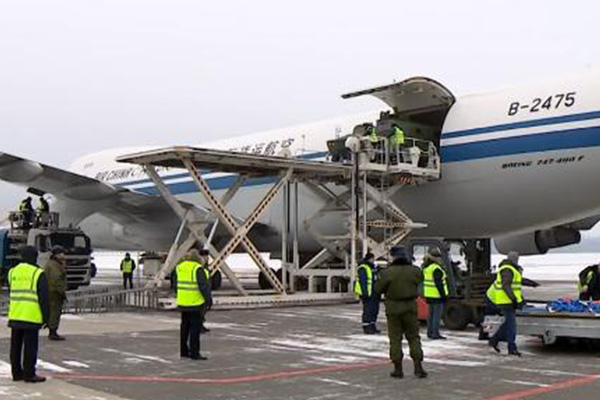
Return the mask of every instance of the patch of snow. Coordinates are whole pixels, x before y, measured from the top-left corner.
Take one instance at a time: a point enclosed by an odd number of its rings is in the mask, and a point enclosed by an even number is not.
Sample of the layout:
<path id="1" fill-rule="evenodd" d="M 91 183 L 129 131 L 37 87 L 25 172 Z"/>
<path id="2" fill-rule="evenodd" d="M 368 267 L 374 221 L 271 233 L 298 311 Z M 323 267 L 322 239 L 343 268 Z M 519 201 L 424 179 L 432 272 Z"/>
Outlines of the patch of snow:
<path id="1" fill-rule="evenodd" d="M 44 361 L 45 360 L 38 359 L 37 365 L 42 369 L 49 371 L 60 373 L 68 373 L 72 372 L 72 371 L 68 369 L 52 363 Z"/>
<path id="2" fill-rule="evenodd" d="M 172 362 L 156 356 L 145 355 L 141 355 L 120 350 L 108 348 L 104 348 L 100 350 L 107 352 L 114 353 L 115 353 L 133 358 L 138 359 L 140 359 L 146 361 L 153 361 L 165 364 L 172 364 Z"/>
<path id="3" fill-rule="evenodd" d="M 66 360 L 68 361 L 63 361 L 63 364 L 67 365 L 71 367 L 87 368 L 91 368 L 86 364 L 78 361 Z"/>

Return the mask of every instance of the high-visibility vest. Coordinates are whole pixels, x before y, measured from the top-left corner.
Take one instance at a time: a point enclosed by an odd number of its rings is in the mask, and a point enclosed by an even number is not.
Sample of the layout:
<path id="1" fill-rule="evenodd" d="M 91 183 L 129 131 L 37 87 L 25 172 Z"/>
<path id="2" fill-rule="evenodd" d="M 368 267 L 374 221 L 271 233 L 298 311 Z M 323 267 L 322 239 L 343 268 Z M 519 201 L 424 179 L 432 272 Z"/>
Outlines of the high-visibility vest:
<path id="1" fill-rule="evenodd" d="M 8 278 L 10 288 L 9 321 L 18 321 L 39 324 L 43 324 L 43 318 L 38 296 L 37 287 L 39 279 L 43 272 L 41 268 L 25 263 L 21 263 L 10 269 Z"/>
<path id="2" fill-rule="evenodd" d="M 513 274 L 513 278 L 511 286 L 513 292 L 519 304 L 523 301 L 522 288 L 522 275 L 515 267 L 509 264 L 503 264 L 498 270 L 495 282 L 490 286 L 486 293 L 486 294 L 490 301 L 496 305 L 505 305 L 512 304 L 512 300 L 508 296 L 502 286 L 502 279 L 501 275 L 504 270 L 507 269 L 511 270 Z"/>
<path id="3" fill-rule="evenodd" d="M 376 128 L 371 128 L 369 138 L 371 144 L 374 144 L 379 142 L 379 137 L 377 133 Z"/>
<path id="4" fill-rule="evenodd" d="M 359 277 L 359 272 L 361 268 L 365 270 L 366 275 L 367 279 L 367 292 L 366 296 L 369 297 L 372 295 L 373 277 L 373 271 L 371 267 L 367 264 L 361 264 L 357 269 L 357 273 L 354 286 L 354 291 L 355 295 L 359 297 L 363 295 Z"/>
<path id="5" fill-rule="evenodd" d="M 133 264 L 131 259 L 129 260 L 123 260 L 122 263 L 122 272 L 125 273 L 132 273 L 133 271 Z"/>
<path id="6" fill-rule="evenodd" d="M 396 146 L 404 145 L 405 141 L 405 135 L 403 130 L 395 126 L 394 131 L 394 132 L 391 138 L 391 141 L 393 145 L 398 145 Z"/>
<path id="7" fill-rule="evenodd" d="M 442 298 L 442 297 L 435 283 L 434 278 L 434 271 L 439 270 L 443 273 L 443 278 L 442 278 L 445 295 L 444 297 L 449 295 L 449 290 L 447 280 L 447 274 L 445 270 L 439 264 L 435 263 L 430 263 L 423 269 L 424 279 L 423 285 L 424 289 L 424 293 L 423 294 L 425 298 L 434 299 L 438 299 Z"/>
<path id="8" fill-rule="evenodd" d="M 593 277 L 593 272 L 595 271 L 589 271 L 585 279 L 585 283 L 578 282 L 577 287 L 579 292 L 581 293 L 583 292 L 583 288 L 584 286 L 588 286 L 590 284 Z"/>
<path id="9" fill-rule="evenodd" d="M 200 306 L 204 304 L 205 300 L 198 286 L 197 274 L 197 270 L 203 266 L 200 263 L 192 261 L 184 261 L 176 266 L 177 292 L 177 306 L 188 307 Z M 210 274 L 207 268 L 203 268 L 203 269 L 207 282 L 210 278 Z"/>
<path id="10" fill-rule="evenodd" d="M 21 202 L 19 206 L 19 211 L 21 212 L 28 211 L 29 209 L 28 203 L 25 200 Z"/>

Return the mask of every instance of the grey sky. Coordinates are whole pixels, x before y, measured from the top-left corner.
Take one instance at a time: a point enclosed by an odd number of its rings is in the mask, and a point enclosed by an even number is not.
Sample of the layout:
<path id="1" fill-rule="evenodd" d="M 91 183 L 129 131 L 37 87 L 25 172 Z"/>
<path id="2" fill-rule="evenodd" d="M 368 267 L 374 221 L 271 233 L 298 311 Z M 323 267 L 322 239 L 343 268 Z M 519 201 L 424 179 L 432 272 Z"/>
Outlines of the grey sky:
<path id="1" fill-rule="evenodd" d="M 141 144 L 185 144 L 327 118 L 378 107 L 374 100 L 342 101 L 339 94 L 413 75 L 427 75 L 438 79 L 458 95 L 596 67 L 600 56 L 595 50 L 600 31 L 597 19 L 600 6 L 597 1 L 570 2 L 545 0 L 513 1 L 360 1 L 306 0 L 299 2 L 258 0 L 248 1 L 116 0 L 0 0 L 0 150 L 66 168 L 77 156 L 107 148 Z M 13 206 L 24 192 L 1 182 L 0 211 Z"/>

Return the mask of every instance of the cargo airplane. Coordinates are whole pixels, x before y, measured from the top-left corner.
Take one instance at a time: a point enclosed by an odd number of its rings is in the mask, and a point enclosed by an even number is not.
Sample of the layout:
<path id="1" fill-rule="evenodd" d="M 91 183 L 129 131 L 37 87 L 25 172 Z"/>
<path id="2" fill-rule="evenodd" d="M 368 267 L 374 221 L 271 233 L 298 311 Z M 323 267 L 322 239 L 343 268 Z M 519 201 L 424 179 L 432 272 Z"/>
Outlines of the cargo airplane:
<path id="1" fill-rule="evenodd" d="M 286 152 L 298 157 L 318 160 L 327 158 L 327 141 L 351 133 L 355 126 L 367 122 L 375 123 L 383 115 L 396 117 L 408 136 L 432 142 L 438 149 L 441 159 L 441 179 L 423 185 L 402 188 L 393 199 L 413 220 L 427 223 L 427 228 L 415 231 L 415 235 L 449 238 L 494 238 L 498 250 L 517 250 L 524 254 L 538 254 L 580 241 L 580 230 L 591 229 L 600 217 L 600 73 L 456 98 L 446 87 L 431 79 L 419 77 L 350 94 L 345 97 L 372 94 L 388 104 L 385 108 L 364 114 L 211 142 L 199 143 L 199 147 L 273 156 Z M 0 153 L 0 179 L 27 188 L 34 193 L 48 193 L 54 197 L 54 208 L 61 212 L 61 222 L 79 224 L 92 239 L 95 247 L 119 250 L 167 250 L 175 237 L 180 221 L 158 194 L 156 187 L 141 168 L 116 162 L 118 156 L 152 149 L 147 146 L 103 151 L 81 157 L 67 171 L 14 155 Z M 188 173 L 182 170 L 162 168 L 158 171 L 178 200 L 192 205 L 200 212 L 207 212 L 201 196 Z M 276 253 L 280 251 L 281 209 L 273 206 L 254 228 L 257 246 L 262 251 Z M 243 218 L 251 212 L 256 195 L 264 192 L 273 183 L 263 180 L 248 180 L 228 207 L 234 216 Z M 234 183 L 235 175 L 213 172 L 204 176 L 212 189 L 220 193 Z M 300 190 L 300 218 L 306 218 L 319 208 L 319 199 L 306 190 Z M 306 231 L 300 230 L 300 251 L 309 254 L 318 250 Z"/>

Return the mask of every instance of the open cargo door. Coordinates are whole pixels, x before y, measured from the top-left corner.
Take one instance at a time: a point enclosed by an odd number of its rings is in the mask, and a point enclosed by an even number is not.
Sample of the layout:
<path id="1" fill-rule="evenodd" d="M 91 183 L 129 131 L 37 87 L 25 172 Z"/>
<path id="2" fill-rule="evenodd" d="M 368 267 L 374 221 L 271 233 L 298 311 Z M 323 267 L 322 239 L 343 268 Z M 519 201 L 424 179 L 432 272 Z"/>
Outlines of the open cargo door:
<path id="1" fill-rule="evenodd" d="M 392 124 L 396 124 L 403 128 L 408 135 L 418 139 L 431 141 L 439 148 L 441 131 L 448 111 L 455 102 L 455 97 L 447 88 L 435 80 L 424 77 L 414 77 L 396 83 L 344 94 L 342 98 L 347 99 L 367 95 L 375 96 L 392 108 L 393 112 L 383 112 L 377 124 L 378 129 L 385 130 Z"/>

